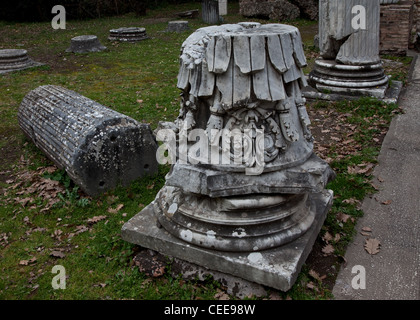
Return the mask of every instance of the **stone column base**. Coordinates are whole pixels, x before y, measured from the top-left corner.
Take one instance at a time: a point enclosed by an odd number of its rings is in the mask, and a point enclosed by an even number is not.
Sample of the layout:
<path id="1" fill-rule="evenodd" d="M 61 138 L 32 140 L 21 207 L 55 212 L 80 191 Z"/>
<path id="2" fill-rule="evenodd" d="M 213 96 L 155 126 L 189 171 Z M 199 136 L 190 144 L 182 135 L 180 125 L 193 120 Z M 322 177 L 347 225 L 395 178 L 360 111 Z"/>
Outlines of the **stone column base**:
<path id="1" fill-rule="evenodd" d="M 191 262 L 209 269 L 233 275 L 246 280 L 257 283 L 283 291 L 288 291 L 293 285 L 319 233 L 328 212 L 332 204 L 333 194 L 332 190 L 324 190 L 323 192 L 309 195 L 310 210 L 314 213 L 315 219 L 311 227 L 299 238 L 289 243 L 273 249 L 251 252 L 225 252 L 207 249 L 187 243 L 169 234 L 164 228 L 160 227 L 153 209 L 153 202 L 122 226 L 122 239 L 129 242 L 154 250 L 166 255 Z"/>
<path id="2" fill-rule="evenodd" d="M 22 70 L 35 67 L 45 65 L 34 61 L 28 57 L 26 50 L 22 49 L 2 49 L 0 52 L 0 74 L 16 71 Z"/>
<path id="3" fill-rule="evenodd" d="M 309 84 L 321 92 L 343 94 L 357 96 L 370 96 L 380 99 L 384 99 L 388 84 L 389 78 L 384 74 L 384 70 L 381 62 L 375 64 L 359 65 L 346 65 L 337 63 L 333 60 L 317 59 L 315 62 L 314 70 L 309 74 Z"/>

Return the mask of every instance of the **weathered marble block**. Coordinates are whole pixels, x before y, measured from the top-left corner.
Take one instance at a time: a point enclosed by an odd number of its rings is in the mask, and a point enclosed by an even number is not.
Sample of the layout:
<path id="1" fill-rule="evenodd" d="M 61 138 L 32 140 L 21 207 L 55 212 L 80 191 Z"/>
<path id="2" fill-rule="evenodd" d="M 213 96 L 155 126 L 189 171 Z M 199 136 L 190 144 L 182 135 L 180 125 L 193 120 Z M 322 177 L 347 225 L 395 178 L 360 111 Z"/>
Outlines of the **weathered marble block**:
<path id="1" fill-rule="evenodd" d="M 29 92 L 24 98 L 19 108 L 18 115 L 19 124 L 24 133 L 60 168 L 65 170 L 74 182 L 87 194 L 94 196 L 114 188 L 119 184 L 125 185 L 137 178 L 157 172 L 158 166 L 155 155 L 157 148 L 157 144 L 149 126 L 119 113 L 81 95 L 75 92 L 58 86 L 46 85 L 37 88 Z"/>
<path id="2" fill-rule="evenodd" d="M 279 24 L 262 24 L 249 22 L 201 28 L 188 37 L 182 45 L 177 86 L 182 92 L 181 112 L 173 125 L 168 125 L 176 134 L 178 147 L 176 155 L 178 159 L 167 176 L 165 185 L 151 204 L 123 227 L 122 233 L 123 239 L 217 270 L 238 275 L 235 264 L 243 264 L 239 275 L 249 280 L 287 290 L 292 284 L 314 241 L 332 201 L 332 192 L 324 189 L 335 174 L 330 167 L 313 153 L 313 139 L 309 129 L 310 122 L 301 90 L 307 84 L 302 69 L 306 62 L 299 31 L 295 27 Z M 197 140 L 193 139 L 182 145 L 182 139 L 198 132 L 205 132 L 199 152 L 188 152 L 188 159 L 184 162 L 182 158 L 186 151 L 194 150 Z M 161 229 L 145 230 L 139 223 L 150 223 L 154 217 Z M 283 246 L 295 244 L 296 252 L 281 256 Z M 292 266 L 286 271 L 279 267 L 270 267 L 273 263 Z M 228 135 L 235 131 L 242 140 L 238 141 Z M 272 277 L 279 277 L 278 281 L 266 283 Z M 250 260 L 240 258 L 248 256 Z M 286 256 L 291 259 L 284 262 Z"/>
<path id="3" fill-rule="evenodd" d="M 0 74 L 5 73 L 16 71 L 43 65 L 42 63 L 36 62 L 29 58 L 27 54 L 27 50 L 21 49 L 2 49 L 0 52 Z"/>
<path id="4" fill-rule="evenodd" d="M 107 48 L 101 44 L 97 36 L 93 35 L 80 35 L 82 36 L 78 36 L 71 39 L 71 43 L 70 47 L 65 52 L 81 53 L 98 52 L 106 50 Z"/>
<path id="5" fill-rule="evenodd" d="M 183 32 L 189 29 L 189 26 L 188 21 L 180 20 L 176 20 L 178 21 L 169 21 L 168 23 L 167 32 Z"/>

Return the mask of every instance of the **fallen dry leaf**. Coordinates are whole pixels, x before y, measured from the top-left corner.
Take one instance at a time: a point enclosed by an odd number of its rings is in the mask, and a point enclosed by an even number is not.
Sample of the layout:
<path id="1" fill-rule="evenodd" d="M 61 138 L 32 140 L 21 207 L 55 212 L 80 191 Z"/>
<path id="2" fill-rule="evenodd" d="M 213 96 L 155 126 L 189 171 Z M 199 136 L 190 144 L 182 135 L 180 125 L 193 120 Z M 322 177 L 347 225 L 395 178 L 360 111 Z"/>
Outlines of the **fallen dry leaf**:
<path id="1" fill-rule="evenodd" d="M 374 165 L 371 163 L 367 163 L 369 164 L 364 163 L 356 166 L 350 166 L 347 168 L 347 172 L 350 174 L 366 174 L 366 175 L 370 174 L 373 169 Z"/>
<path id="2" fill-rule="evenodd" d="M 108 196 L 106 199 L 107 203 L 110 205 L 114 203 L 118 200 L 118 196 L 110 195 L 112 196 Z"/>
<path id="3" fill-rule="evenodd" d="M 107 216 L 103 215 L 99 216 L 95 216 L 92 218 L 90 218 L 86 221 L 90 224 L 93 224 L 98 222 L 107 218 Z"/>
<path id="4" fill-rule="evenodd" d="M 328 244 L 322 248 L 322 252 L 326 255 L 329 255 L 333 253 L 335 249 L 334 248 L 331 244 Z"/>
<path id="5" fill-rule="evenodd" d="M 351 219 L 351 216 L 343 213 L 341 212 L 339 212 L 336 216 L 337 220 L 345 223 L 347 222 L 350 217 Z"/>
<path id="6" fill-rule="evenodd" d="M 56 230 L 55 230 L 52 236 L 54 239 L 54 237 L 58 237 L 64 232 L 62 230 L 58 229 Z"/>
<path id="7" fill-rule="evenodd" d="M 392 200 L 385 200 L 387 201 L 383 201 L 382 204 L 387 205 L 391 204 L 392 202 Z"/>
<path id="8" fill-rule="evenodd" d="M 360 201 L 354 198 L 348 198 L 350 199 L 346 199 L 342 201 L 342 203 L 351 204 L 360 204 Z"/>
<path id="9" fill-rule="evenodd" d="M 228 295 L 224 292 L 219 289 L 216 290 L 219 291 L 215 294 L 214 298 L 220 300 L 228 300 L 230 299 Z"/>
<path id="10" fill-rule="evenodd" d="M 307 283 L 306 287 L 311 290 L 313 290 L 317 292 L 319 292 L 319 290 L 311 280 L 309 283 Z"/>
<path id="11" fill-rule="evenodd" d="M 333 236 L 327 231 L 322 238 L 326 243 L 327 243 L 333 239 Z"/>
<path id="12" fill-rule="evenodd" d="M 271 292 L 269 296 L 269 300 L 283 300 L 281 296 L 276 292 Z"/>
<path id="13" fill-rule="evenodd" d="M 27 260 L 21 260 L 19 263 L 19 265 L 23 265 L 26 266 L 30 264 L 34 263 L 38 260 L 37 259 L 36 257 L 32 257 L 31 259 Z"/>
<path id="14" fill-rule="evenodd" d="M 50 256 L 58 258 L 64 258 L 65 256 L 65 254 L 63 252 L 59 251 L 52 251 L 50 255 Z"/>
<path id="15" fill-rule="evenodd" d="M 367 252 L 372 255 L 379 253 L 380 241 L 374 238 L 369 238 L 371 239 L 366 239 L 364 247 Z"/>
<path id="16" fill-rule="evenodd" d="M 113 208 L 108 208 L 107 212 L 114 214 L 116 213 L 124 207 L 124 204 L 119 204 L 115 209 Z"/>
<path id="17" fill-rule="evenodd" d="M 322 282 L 323 279 L 325 279 L 325 276 L 321 277 L 315 270 L 311 269 L 309 272 L 309 275 L 315 279 L 321 282 Z"/>

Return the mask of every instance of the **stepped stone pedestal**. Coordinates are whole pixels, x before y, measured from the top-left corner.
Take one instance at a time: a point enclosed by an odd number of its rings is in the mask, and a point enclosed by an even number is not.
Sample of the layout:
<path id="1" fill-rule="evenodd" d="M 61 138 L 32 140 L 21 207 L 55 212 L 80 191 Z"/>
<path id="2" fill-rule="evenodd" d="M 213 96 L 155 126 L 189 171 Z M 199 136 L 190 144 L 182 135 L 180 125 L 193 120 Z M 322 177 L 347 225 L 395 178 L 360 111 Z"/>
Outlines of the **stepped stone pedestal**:
<path id="1" fill-rule="evenodd" d="M 292 286 L 317 236 L 332 202 L 333 192 L 324 188 L 335 175 L 328 164 L 313 154 L 313 139 L 309 129 L 310 123 L 301 90 L 307 84 L 301 68 L 307 65 L 298 28 L 281 24 L 262 25 L 250 22 L 201 28 L 188 37 L 182 46 L 177 87 L 181 90 L 182 102 L 178 119 L 164 131 L 176 137 L 176 160 L 167 176 L 165 185 L 159 192 L 153 202 L 122 227 L 122 239 L 212 269 L 286 291 Z M 197 134 L 201 138 L 197 144 Z"/>
<path id="2" fill-rule="evenodd" d="M 36 62 L 29 58 L 27 54 L 27 50 L 21 49 L 2 49 L 0 52 L 0 74 L 16 71 L 43 65 L 42 63 Z"/>
<path id="3" fill-rule="evenodd" d="M 310 85 L 322 92 L 358 96 L 371 96 L 383 99 L 388 87 L 388 78 L 384 73 L 379 54 L 380 7 L 379 0 L 320 0 L 319 9 L 319 36 L 320 58 L 315 61 L 315 66 L 309 77 Z"/>
<path id="4" fill-rule="evenodd" d="M 144 40 L 148 39 L 148 36 L 145 28 L 137 27 L 123 27 L 121 28 L 115 29 L 111 29 L 109 35 L 108 40 L 113 41 L 131 42 L 135 42 Z"/>

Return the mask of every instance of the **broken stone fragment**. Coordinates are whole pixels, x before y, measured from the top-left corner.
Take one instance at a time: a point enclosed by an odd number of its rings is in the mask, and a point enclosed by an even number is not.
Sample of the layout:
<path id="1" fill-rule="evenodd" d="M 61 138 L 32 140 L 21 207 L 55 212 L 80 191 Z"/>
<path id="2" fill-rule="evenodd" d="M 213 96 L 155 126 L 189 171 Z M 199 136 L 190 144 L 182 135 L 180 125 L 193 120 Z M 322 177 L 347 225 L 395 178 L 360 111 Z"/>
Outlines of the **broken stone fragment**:
<path id="1" fill-rule="evenodd" d="M 108 49 L 100 43 L 96 35 L 83 35 L 79 36 L 78 36 L 71 39 L 71 43 L 70 47 L 65 51 L 67 52 L 80 53 L 99 52 Z"/>
<path id="2" fill-rule="evenodd" d="M 178 20 L 180 21 L 169 21 L 168 24 L 166 32 L 183 32 L 189 29 L 189 26 L 188 21 L 184 21 Z"/>

